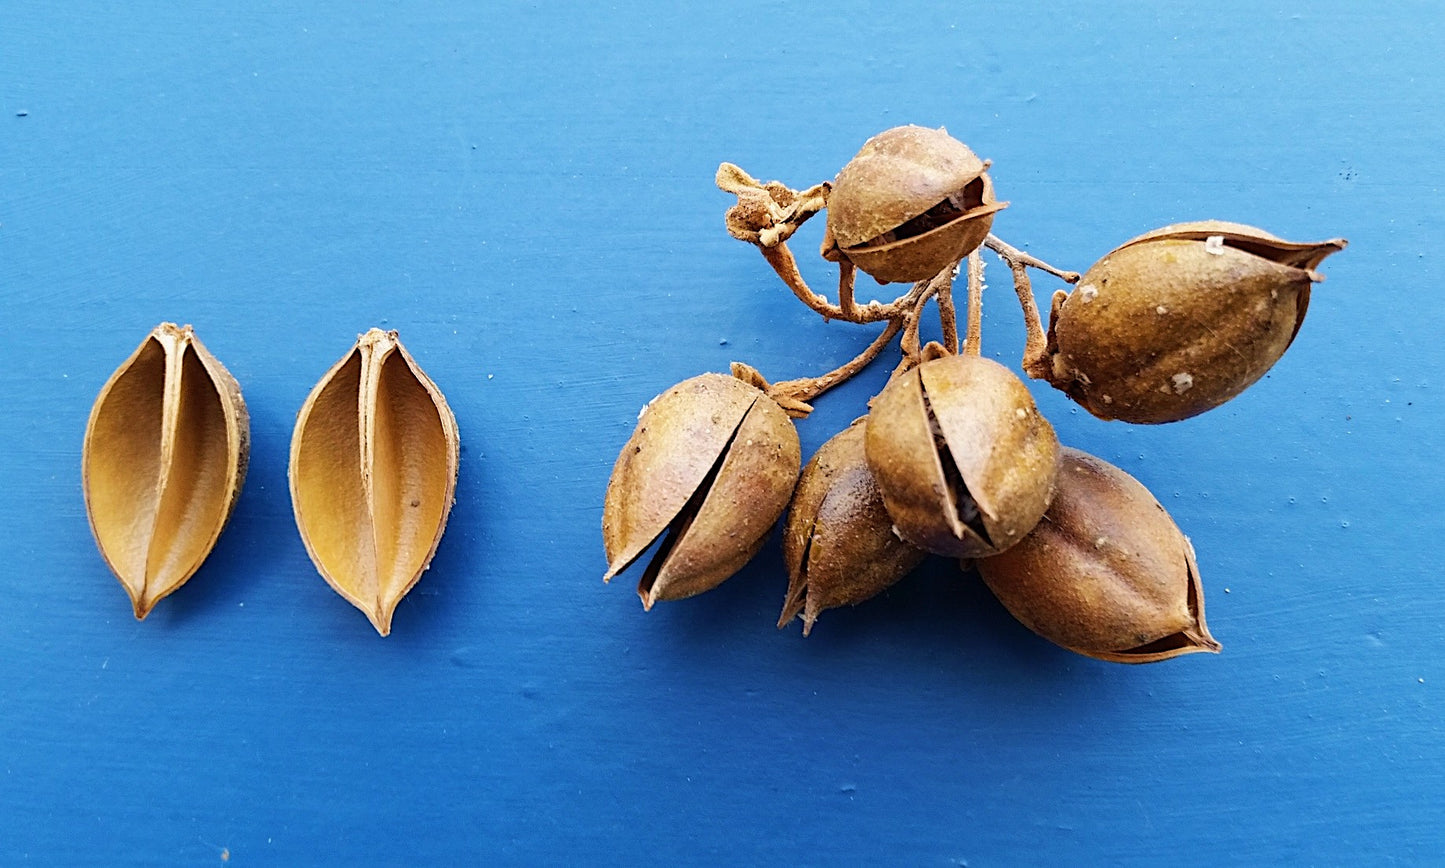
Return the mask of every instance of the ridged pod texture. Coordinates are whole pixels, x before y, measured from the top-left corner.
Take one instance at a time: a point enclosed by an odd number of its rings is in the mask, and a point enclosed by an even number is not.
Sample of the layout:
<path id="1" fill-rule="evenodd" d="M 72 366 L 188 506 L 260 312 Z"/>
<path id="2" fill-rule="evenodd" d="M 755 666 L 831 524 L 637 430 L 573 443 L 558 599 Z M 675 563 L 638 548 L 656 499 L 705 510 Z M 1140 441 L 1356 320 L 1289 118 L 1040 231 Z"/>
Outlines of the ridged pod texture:
<path id="1" fill-rule="evenodd" d="M 1041 636 L 1069 650 L 1098 659 L 1124 663 L 1152 662 L 1190 653 L 1220 650 L 1205 625 L 1203 593 L 1192 546 L 1157 500 L 1138 481 L 1117 467 L 1079 450 L 1065 448 L 1054 500 L 1044 518 L 1022 542 L 1001 554 L 976 561 L 977 569 L 1000 602 L 1022 623 Z"/>
<path id="2" fill-rule="evenodd" d="M 1285 242 L 1255 227 L 1217 221 L 1205 221 L 1165 227 L 1127 242 L 1093 265 L 1070 294 L 1056 296 L 1050 327 L 1051 382 L 1099 418 L 1141 423 L 1164 423 L 1189 418 L 1226 402 L 1260 379 L 1286 351 L 1303 321 L 1320 261 L 1346 244 L 1340 239 L 1311 244 Z"/>
<path id="3" fill-rule="evenodd" d="M 189 580 L 211 551 L 234 510 L 246 473 L 249 449 L 249 416 L 236 380 L 185 325 L 160 323 L 106 382 L 95 402 L 85 433 L 82 463 L 83 489 L 89 522 L 103 558 L 131 597 L 135 618 L 143 620 L 157 603 Z"/>
<path id="4" fill-rule="evenodd" d="M 646 609 L 658 601 L 684 598 L 712 589 L 740 569 L 758 551 L 790 499 L 802 463 L 796 427 L 778 404 L 757 388 L 728 375 L 704 374 L 679 383 L 644 407 L 635 430 L 616 460 L 605 498 L 602 528 L 610 578 L 626 569 L 662 536 L 667 535 L 640 579 L 638 592 Z"/>
<path id="5" fill-rule="evenodd" d="M 779 625 L 780 629 L 801 613 L 806 636 L 820 613 L 827 609 L 864 602 L 899 581 L 922 562 L 927 553 L 900 539 L 893 531 L 892 522 L 865 456 L 865 420 L 859 420 L 826 442 L 804 468 L 784 526 L 783 553 L 790 581 Z"/>
<path id="6" fill-rule="evenodd" d="M 874 400 L 866 431 L 866 455 L 894 525 L 903 538 L 926 551 L 957 557 L 981 557 L 1008 549 L 1028 533 L 1049 506 L 1058 465 L 1059 443 L 1051 425 L 1038 411 L 1026 386 L 1008 368 L 977 356 L 957 355 L 930 360 L 894 379 Z"/>
<path id="7" fill-rule="evenodd" d="M 994 213 L 1006 206 L 997 202 L 985 165 L 967 146 L 948 135 L 945 130 L 903 125 L 870 138 L 834 180 L 828 203 L 826 251 L 833 249 L 882 283 L 926 280 L 982 244 L 991 227 Z"/>

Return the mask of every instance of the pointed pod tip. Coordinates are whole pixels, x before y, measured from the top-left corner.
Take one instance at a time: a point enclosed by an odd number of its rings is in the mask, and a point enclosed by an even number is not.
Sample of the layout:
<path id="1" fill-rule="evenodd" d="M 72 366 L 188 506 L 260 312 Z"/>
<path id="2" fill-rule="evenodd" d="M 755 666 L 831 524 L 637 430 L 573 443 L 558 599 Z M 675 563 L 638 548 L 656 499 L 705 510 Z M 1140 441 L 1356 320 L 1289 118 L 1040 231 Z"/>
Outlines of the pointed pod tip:
<path id="1" fill-rule="evenodd" d="M 791 582 L 777 626 L 781 630 L 796 618 L 804 614 L 806 603 L 806 579 L 803 575 Z"/>
<path id="2" fill-rule="evenodd" d="M 369 621 L 376 630 L 380 636 L 385 637 L 389 635 L 391 631 L 392 621 L 392 612 L 377 610 L 366 613 Z"/>
<path id="3" fill-rule="evenodd" d="M 1331 255 L 1345 249 L 1348 245 L 1348 241 L 1343 238 L 1335 238 L 1315 244 L 1312 248 L 1307 248 L 1308 255 L 1297 264 L 1305 269 L 1311 282 L 1318 283 L 1324 281 L 1324 276 L 1317 271 L 1318 267 Z"/>
<path id="4" fill-rule="evenodd" d="M 651 591 L 639 589 L 639 596 L 643 605 L 644 611 L 650 611 L 657 600 Z"/>

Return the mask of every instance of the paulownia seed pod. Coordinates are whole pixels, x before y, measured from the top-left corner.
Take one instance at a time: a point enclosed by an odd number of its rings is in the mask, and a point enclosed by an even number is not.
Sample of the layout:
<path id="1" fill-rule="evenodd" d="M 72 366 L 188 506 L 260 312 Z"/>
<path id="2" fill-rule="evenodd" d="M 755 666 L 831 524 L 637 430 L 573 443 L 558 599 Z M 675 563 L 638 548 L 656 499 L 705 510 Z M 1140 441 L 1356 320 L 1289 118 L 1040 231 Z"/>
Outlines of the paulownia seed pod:
<path id="1" fill-rule="evenodd" d="M 986 162 L 943 130 L 903 125 L 870 138 L 836 177 L 828 200 L 827 229 L 823 253 L 827 258 L 846 258 L 881 283 L 926 280 L 983 244 L 990 230 L 995 213 L 1008 205 L 996 201 Z"/>
<path id="2" fill-rule="evenodd" d="M 1072 293 L 1056 293 L 1049 327 L 1050 381 L 1097 417 L 1137 423 L 1164 423 L 1189 418 L 1230 400 L 1264 375 L 1289 347 L 1305 316 L 1312 283 L 1323 279 L 1315 270 L 1325 257 L 1346 247 L 1343 238 L 1317 243 L 1289 243 L 1254 227 L 1216 220 L 1167 226 L 1124 243 L 1092 266 Z"/>
<path id="3" fill-rule="evenodd" d="M 1143 664 L 1190 653 L 1220 650 L 1205 624 L 1203 593 L 1192 546 L 1157 500 L 1137 480 L 1115 466 L 1079 450 L 1065 448 L 1054 500 L 1044 518 L 1024 540 L 1002 554 L 976 561 L 977 570 L 1002 604 L 1022 623 L 1041 636 L 1069 650 L 1106 661 Z"/>
<path id="4" fill-rule="evenodd" d="M 784 526 L 783 553 L 790 581 L 779 625 L 780 629 L 801 613 L 806 637 L 822 610 L 864 602 L 902 579 L 923 561 L 927 553 L 897 537 L 865 455 L 865 420 L 860 419 L 825 443 L 804 468 Z"/>
<path id="5" fill-rule="evenodd" d="M 438 548 L 453 501 L 459 464 L 459 440 L 455 418 L 441 392 L 401 344 L 395 331 L 370 330 L 318 381 L 300 411 L 291 445 L 290 484 L 296 521 L 305 546 L 319 572 L 336 592 L 363 612 L 382 636 L 389 634 L 395 608 L 425 572 Z"/>
<path id="6" fill-rule="evenodd" d="M 235 507 L 247 469 L 250 420 L 236 380 L 194 335 L 191 327 L 166 323 L 159 324 L 104 385 L 92 409 L 83 446 L 83 488 L 89 521 L 101 554 L 130 596 L 136 618 L 143 620 L 159 600 L 175 591 L 195 573 L 214 546 Z"/>
<path id="7" fill-rule="evenodd" d="M 958 557 L 980 557 L 1006 550 L 1025 536 L 1048 508 L 1057 471 L 1059 443 L 1050 423 L 1039 413 L 1026 386 L 1003 365 L 974 355 L 951 355 L 927 361 L 895 379 L 874 399 L 866 429 L 866 456 L 895 527 L 904 539 L 932 553 Z"/>
<path id="8" fill-rule="evenodd" d="M 781 407 L 759 389 L 727 374 L 704 374 L 679 383 L 649 403 L 640 413 L 637 426 L 616 461 L 605 497 L 602 530 L 608 565 L 605 581 L 626 569 L 665 532 L 666 536 L 639 581 L 638 593 L 646 610 L 660 600 L 680 599 L 710 590 L 742 568 L 762 546 L 767 534 L 785 509 L 799 475 L 800 446 L 795 427 Z"/>

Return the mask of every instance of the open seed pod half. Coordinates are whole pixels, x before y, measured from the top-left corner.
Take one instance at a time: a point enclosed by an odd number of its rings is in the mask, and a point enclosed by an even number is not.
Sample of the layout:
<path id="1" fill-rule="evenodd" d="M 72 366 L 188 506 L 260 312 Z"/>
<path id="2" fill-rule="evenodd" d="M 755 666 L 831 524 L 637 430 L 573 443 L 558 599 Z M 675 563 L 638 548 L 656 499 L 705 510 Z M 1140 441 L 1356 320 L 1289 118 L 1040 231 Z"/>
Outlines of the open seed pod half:
<path id="1" fill-rule="evenodd" d="M 214 546 L 237 502 L 246 472 L 249 442 L 249 417 L 236 380 L 196 337 L 189 325 L 159 324 L 104 385 L 93 407 L 86 430 L 83 449 L 83 486 L 88 518 L 101 554 L 130 596 L 136 618 L 143 620 L 159 600 L 175 591 L 195 573 Z"/>
<path id="2" fill-rule="evenodd" d="M 1092 266 L 1072 292 L 1055 295 L 1048 337 L 1052 369 L 1049 380 L 1097 417 L 1139 423 L 1163 423 L 1189 418 L 1228 401 L 1262 377 L 1284 353 L 1303 323 L 1313 283 L 1323 279 L 1316 270 L 1325 257 L 1346 247 L 1343 238 L 1316 243 L 1288 243 L 1258 228 L 1219 221 L 1204 221 L 1164 227 L 1124 243 Z"/>
<path id="3" fill-rule="evenodd" d="M 370 330 L 317 383 L 300 411 L 291 445 L 290 484 L 296 521 L 307 551 L 318 570 L 336 592 L 363 612 L 382 636 L 389 634 L 395 608 L 428 567 L 438 547 L 453 503 L 459 464 L 459 440 L 455 418 L 441 392 L 401 344 L 395 331 Z"/>
<path id="4" fill-rule="evenodd" d="M 822 610 L 864 602 L 902 579 L 923 561 L 927 553 L 897 537 L 865 455 L 865 420 L 860 419 L 825 443 L 804 468 L 784 527 L 783 552 L 790 580 L 779 629 L 801 613 L 806 637 Z"/>
<path id="5" fill-rule="evenodd" d="M 978 557 L 1004 551 L 1024 537 L 1044 513 L 1052 497 L 1060 446 L 1050 423 L 1040 414 L 1026 386 L 1003 365 L 977 356 L 958 355 L 932 359 L 895 378 L 874 400 L 866 428 L 866 456 L 898 533 L 906 540 L 930 552 L 957 557 Z"/>
<path id="6" fill-rule="evenodd" d="M 679 383 L 649 403 L 639 415 L 638 424 L 615 463 L 605 498 L 602 528 L 608 565 L 605 581 L 626 569 L 666 532 L 666 536 L 639 581 L 638 592 L 647 610 L 657 601 L 680 599 L 710 590 L 742 568 L 760 548 L 788 502 L 799 474 L 800 446 L 795 427 L 781 407 L 759 389 L 727 374 L 704 374 Z"/>
<path id="7" fill-rule="evenodd" d="M 839 173 L 829 195 L 824 257 L 845 257 L 881 283 L 926 280 L 981 245 L 990 231 L 994 214 L 1008 204 L 996 202 L 986 163 L 944 130 L 902 125 L 871 138 Z"/>
<path id="8" fill-rule="evenodd" d="M 1115 466 L 1079 450 L 1065 448 L 1055 499 L 1044 518 L 1022 542 L 997 556 L 977 560 L 976 567 L 997 598 L 1019 621 L 1041 636 L 1077 653 L 1103 660 L 1124 663 L 1147 663 L 1195 652 L 1216 652 L 1220 649 L 1205 625 L 1203 592 L 1192 546 L 1157 500 L 1137 480 Z"/>

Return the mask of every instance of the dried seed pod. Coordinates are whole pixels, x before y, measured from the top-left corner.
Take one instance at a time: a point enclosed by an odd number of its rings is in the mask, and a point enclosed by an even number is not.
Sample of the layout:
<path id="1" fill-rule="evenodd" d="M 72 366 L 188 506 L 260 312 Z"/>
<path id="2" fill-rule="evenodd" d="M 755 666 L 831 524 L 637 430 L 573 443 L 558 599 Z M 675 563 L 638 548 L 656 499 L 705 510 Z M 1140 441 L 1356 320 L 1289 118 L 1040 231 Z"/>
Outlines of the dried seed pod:
<path id="1" fill-rule="evenodd" d="M 881 283 L 926 280 L 981 245 L 989 233 L 995 213 L 1007 205 L 996 201 L 986 162 L 944 131 L 905 125 L 885 131 L 867 141 L 855 157 L 838 173 L 828 200 L 827 233 L 823 253 L 828 258 L 845 257 Z"/>
<path id="2" fill-rule="evenodd" d="M 1059 443 L 1050 423 L 1039 413 L 1026 386 L 1003 365 L 977 356 L 960 355 L 932 359 L 896 378 L 874 399 L 866 431 L 866 455 L 896 529 L 904 539 L 930 552 L 957 557 L 979 557 L 1003 551 L 1024 537 L 1048 508 L 1058 464 Z"/>
<path id="3" fill-rule="evenodd" d="M 804 468 L 784 528 L 783 555 L 791 579 L 778 625 L 780 629 L 801 612 L 806 637 L 822 610 L 864 602 L 902 579 L 923 561 L 927 553 L 898 538 L 865 457 L 865 419 L 860 419 L 825 443 Z"/>
<path id="4" fill-rule="evenodd" d="M 1195 652 L 1218 652 L 1219 646 L 1205 625 L 1203 593 L 1192 546 L 1157 500 L 1137 480 L 1115 466 L 1079 450 L 1065 448 L 1055 499 L 1044 518 L 1022 542 L 1002 554 L 975 562 L 980 574 L 1001 603 L 1022 623 L 1041 636 L 1077 653 L 1112 662 L 1147 663 Z"/>
<path id="5" fill-rule="evenodd" d="M 83 446 L 83 487 L 89 521 L 100 552 L 130 596 L 136 618 L 143 620 L 159 600 L 175 591 L 194 574 L 214 546 L 237 501 L 246 472 L 249 442 L 248 414 L 235 378 L 199 341 L 190 327 L 166 323 L 159 324 L 103 386 L 90 415 Z"/>
<path id="6" fill-rule="evenodd" d="M 389 633 L 395 607 L 420 578 L 436 552 L 453 502 L 459 462 L 457 421 L 442 394 L 401 344 L 395 331 L 370 330 L 315 386 L 300 411 L 292 441 L 289 476 L 294 511 L 300 535 L 315 566 L 334 590 L 364 613 L 383 637 Z"/>
<path id="7" fill-rule="evenodd" d="M 625 570 L 666 531 L 667 535 L 639 581 L 638 592 L 647 610 L 657 601 L 685 598 L 713 588 L 740 569 L 762 547 L 767 534 L 785 508 L 798 478 L 801 448 L 794 425 L 778 404 L 757 388 L 725 374 L 703 374 L 676 385 L 643 407 L 636 429 L 616 460 L 605 498 L 602 530 L 609 565 L 605 580 Z"/>
<path id="8" fill-rule="evenodd" d="M 1164 227 L 1129 241 L 1092 266 L 1072 293 L 1056 293 L 1049 330 L 1050 381 L 1097 417 L 1139 423 L 1164 423 L 1188 418 L 1226 402 L 1263 376 L 1288 348 L 1304 319 L 1312 283 L 1323 279 L 1315 270 L 1326 256 L 1345 247 L 1343 238 L 1317 243 L 1290 243 L 1254 227 L 1218 221 L 1204 221 Z"/>

